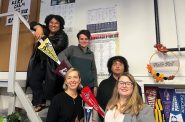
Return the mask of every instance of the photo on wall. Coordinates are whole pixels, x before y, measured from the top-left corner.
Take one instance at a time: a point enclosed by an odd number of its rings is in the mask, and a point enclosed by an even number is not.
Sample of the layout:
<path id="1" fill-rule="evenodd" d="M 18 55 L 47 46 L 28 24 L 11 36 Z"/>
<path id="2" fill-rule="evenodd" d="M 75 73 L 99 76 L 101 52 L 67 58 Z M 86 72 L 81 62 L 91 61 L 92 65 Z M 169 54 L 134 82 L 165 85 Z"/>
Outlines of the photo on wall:
<path id="1" fill-rule="evenodd" d="M 75 0 L 51 0 L 51 6 L 64 4 L 75 3 Z"/>

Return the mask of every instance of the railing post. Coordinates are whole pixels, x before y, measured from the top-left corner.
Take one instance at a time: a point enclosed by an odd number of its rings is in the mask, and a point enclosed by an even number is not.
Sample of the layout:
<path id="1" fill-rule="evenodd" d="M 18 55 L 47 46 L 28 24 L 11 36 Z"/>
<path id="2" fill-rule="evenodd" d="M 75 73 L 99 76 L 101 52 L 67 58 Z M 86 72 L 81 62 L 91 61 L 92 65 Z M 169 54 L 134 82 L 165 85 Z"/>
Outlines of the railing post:
<path id="1" fill-rule="evenodd" d="M 10 96 L 9 105 L 8 114 L 12 114 L 10 113 L 14 112 L 15 107 L 14 104 L 15 104 L 14 85 L 16 72 L 17 56 L 18 48 L 19 32 L 20 21 L 17 15 L 14 12 L 14 16 L 12 28 L 11 44 L 10 52 L 9 67 L 8 82 L 8 89 L 7 91 L 11 94 Z"/>
<path id="2" fill-rule="evenodd" d="M 12 13 L 8 13 L 0 14 L 0 17 L 12 15 L 14 15 L 14 18 L 12 28 L 11 44 L 10 53 L 9 65 L 8 80 L 8 87 L 7 91 L 9 94 L 9 101 L 8 113 L 9 115 L 13 112 L 15 111 L 15 100 L 16 96 L 17 96 L 25 109 L 27 113 L 29 119 L 33 122 L 42 122 L 41 118 L 35 112 L 30 101 L 26 96 L 22 89 L 19 85 L 15 80 L 16 80 L 16 68 L 17 62 L 18 44 L 19 36 L 20 20 L 25 24 L 27 28 L 29 28 L 29 24 L 27 22 L 18 12 L 14 12 L 14 14 Z"/>
<path id="3" fill-rule="evenodd" d="M 42 122 L 41 118 L 40 118 L 36 112 L 34 110 L 32 106 L 32 104 L 27 97 L 26 97 L 24 92 L 20 86 L 19 83 L 18 84 L 16 80 L 15 85 L 15 89 L 16 95 L 17 95 L 19 99 L 23 99 L 21 100 L 20 101 L 22 105 L 25 109 L 27 113 L 27 115 L 30 121 L 33 122 Z"/>

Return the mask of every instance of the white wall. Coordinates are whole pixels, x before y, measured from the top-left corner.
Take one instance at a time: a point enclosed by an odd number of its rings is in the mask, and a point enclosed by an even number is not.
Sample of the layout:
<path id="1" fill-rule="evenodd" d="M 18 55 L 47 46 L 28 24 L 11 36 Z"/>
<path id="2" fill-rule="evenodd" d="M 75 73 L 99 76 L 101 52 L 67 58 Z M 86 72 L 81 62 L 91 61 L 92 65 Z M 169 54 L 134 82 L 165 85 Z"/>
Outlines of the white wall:
<path id="1" fill-rule="evenodd" d="M 76 7 L 75 16 L 73 21 L 78 24 L 74 24 L 74 31 L 73 35 L 69 35 L 70 40 L 70 44 L 77 44 L 76 33 L 81 29 L 86 28 L 87 22 L 87 11 L 91 9 L 103 8 L 107 7 L 116 6 L 117 8 L 117 14 L 118 28 L 120 44 L 120 55 L 125 56 L 128 60 L 130 67 L 131 72 L 141 84 L 151 84 L 155 83 L 152 78 L 150 78 L 146 69 L 146 65 L 148 64 L 150 57 L 156 50 L 153 46 L 154 46 L 156 42 L 155 29 L 154 6 L 154 0 L 115 0 L 111 1 L 105 0 L 76 0 Z M 160 31 L 161 43 L 168 48 L 176 48 L 178 43 L 179 43 L 181 47 L 185 47 L 185 23 L 184 25 L 185 19 L 185 0 L 158 0 L 159 7 Z M 175 52 L 179 57 L 181 65 L 179 72 L 174 80 L 170 81 L 165 81 L 164 84 L 185 84 L 185 62 L 184 64 L 185 56 L 185 52 Z M 41 9 L 40 20 L 42 23 L 46 15 L 48 15 L 47 8 L 50 4 L 50 0 L 42 0 Z M 177 20 L 177 32 L 176 29 L 175 16 Z M 177 39 L 177 34 L 178 36 L 178 42 Z M 173 8 L 175 4 L 175 9 Z M 173 12 L 176 11 L 176 14 Z"/>
<path id="2" fill-rule="evenodd" d="M 146 69 L 146 65 L 148 64 L 150 56 L 157 50 L 153 47 L 155 43 L 155 28 L 154 9 L 153 0 L 76 0 L 76 8 L 74 20 L 74 33 L 71 35 L 69 35 L 70 40 L 70 44 L 77 44 L 76 33 L 81 29 L 86 28 L 87 22 L 87 10 L 92 9 L 109 7 L 116 6 L 117 8 L 117 12 L 118 28 L 120 44 L 120 55 L 125 56 L 128 60 L 130 67 L 130 72 L 135 76 L 140 85 L 147 84 L 156 84 L 151 77 L 150 78 Z M 178 40 L 181 47 L 185 47 L 185 2 L 184 0 L 158 0 L 159 4 L 159 15 L 160 23 L 161 43 L 170 48 L 176 48 L 178 43 L 177 40 L 177 32 L 178 34 Z M 179 57 L 181 65 L 179 72 L 174 80 L 166 81 L 161 84 L 178 84 L 179 87 L 182 83 L 185 89 L 185 52 L 175 52 Z M 46 7 L 50 4 L 50 0 L 42 0 L 41 6 L 40 17 L 40 22 L 43 22 L 45 16 L 49 14 Z M 3 99 L 6 97 L 0 95 L 0 108 L 6 106 L 7 106 Z M 26 79 L 26 73 L 19 73 L 16 78 L 21 80 Z M 176 31 L 175 17 L 174 10 L 173 1 L 175 2 L 177 25 L 178 30 Z M 0 73 L 0 79 L 7 79 L 8 76 L 7 73 Z"/>

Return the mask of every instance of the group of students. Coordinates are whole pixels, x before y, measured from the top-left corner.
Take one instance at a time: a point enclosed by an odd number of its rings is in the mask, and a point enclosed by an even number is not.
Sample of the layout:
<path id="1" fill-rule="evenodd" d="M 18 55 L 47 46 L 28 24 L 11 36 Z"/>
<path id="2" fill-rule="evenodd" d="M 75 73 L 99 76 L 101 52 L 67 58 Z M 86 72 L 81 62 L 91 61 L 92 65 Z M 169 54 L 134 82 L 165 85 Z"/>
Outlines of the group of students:
<path id="1" fill-rule="evenodd" d="M 89 48 L 88 46 L 91 36 L 90 32 L 87 30 L 80 30 L 77 36 L 79 42 L 78 46 L 68 46 L 68 38 L 67 34 L 63 31 L 65 22 L 61 16 L 52 14 L 46 17 L 45 22 L 46 26 L 36 22 L 30 22 L 30 27 L 35 33 L 36 40 L 48 38 L 52 44 L 53 47 L 60 61 L 64 61 L 70 68 L 67 72 L 64 78 L 55 74 L 55 69 L 57 68 L 58 64 L 48 57 L 42 51 L 38 50 L 39 43 L 37 40 L 32 54 L 29 62 L 27 74 L 27 85 L 32 89 L 33 95 L 32 103 L 35 111 L 38 112 L 46 107 L 46 100 L 51 100 L 47 116 L 47 122 L 82 122 L 84 117 L 83 103 L 78 91 L 81 89 L 81 86 L 89 86 L 93 92 L 96 97 L 99 104 L 105 112 L 105 118 L 100 117 L 101 121 L 110 122 L 116 121 L 117 122 L 142 122 L 146 121 L 155 122 L 154 117 L 152 109 L 149 106 L 145 105 L 142 99 L 141 88 L 137 83 L 132 75 L 128 73 L 129 71 L 129 67 L 127 61 L 124 57 L 120 56 L 115 56 L 109 59 L 107 65 L 110 76 L 108 79 L 104 80 L 100 83 L 99 87 L 97 87 L 97 74 L 94 56 L 93 52 Z"/>

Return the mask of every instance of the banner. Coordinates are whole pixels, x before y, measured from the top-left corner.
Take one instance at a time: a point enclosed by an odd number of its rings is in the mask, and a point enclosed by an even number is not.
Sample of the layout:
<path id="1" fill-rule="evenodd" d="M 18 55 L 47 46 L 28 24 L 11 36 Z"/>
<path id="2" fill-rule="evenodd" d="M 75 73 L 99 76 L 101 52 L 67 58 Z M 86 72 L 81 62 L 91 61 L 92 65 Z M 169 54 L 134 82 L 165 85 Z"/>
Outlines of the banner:
<path id="1" fill-rule="evenodd" d="M 60 64 L 60 62 L 57 56 L 51 43 L 47 37 L 41 44 L 38 48 L 39 49 L 52 59 L 57 63 Z"/>
<path id="2" fill-rule="evenodd" d="M 172 107 L 172 103 L 173 97 L 174 89 L 171 89 L 159 88 L 159 92 L 162 102 L 162 103 L 164 110 L 165 118 L 166 122 L 169 122 L 171 107 Z"/>
<path id="3" fill-rule="evenodd" d="M 161 99 L 157 99 L 155 105 L 154 116 L 155 114 L 155 122 L 165 122 L 164 112 L 163 111 L 163 107 L 161 101 Z"/>
<path id="4" fill-rule="evenodd" d="M 59 66 L 56 68 L 55 73 L 59 75 L 60 76 L 64 77 L 65 76 L 67 72 L 70 68 L 65 62 L 66 61 L 62 60 Z"/>
<path id="5" fill-rule="evenodd" d="M 174 91 L 173 93 L 173 97 L 172 106 L 170 114 L 169 122 L 183 122 L 182 116 L 179 104 L 176 97 L 176 93 Z"/>
<path id="6" fill-rule="evenodd" d="M 155 87 L 150 87 L 146 86 L 145 88 L 144 86 L 144 91 L 145 97 L 147 104 L 151 106 L 153 109 L 154 111 L 154 107 L 157 99 L 157 89 L 159 88 Z"/>
<path id="7" fill-rule="evenodd" d="M 175 89 L 176 97 L 179 104 L 179 105 L 183 119 L 184 122 L 185 122 L 185 89 Z"/>
<path id="8" fill-rule="evenodd" d="M 97 101 L 91 91 L 89 87 L 87 86 L 85 87 L 81 90 L 81 95 L 82 99 L 86 102 L 85 103 L 91 107 L 93 107 L 104 119 L 104 111 L 103 110 L 99 105 Z"/>
<path id="9" fill-rule="evenodd" d="M 84 122 L 92 122 L 92 119 L 93 107 L 89 107 L 85 106 L 84 109 Z"/>

